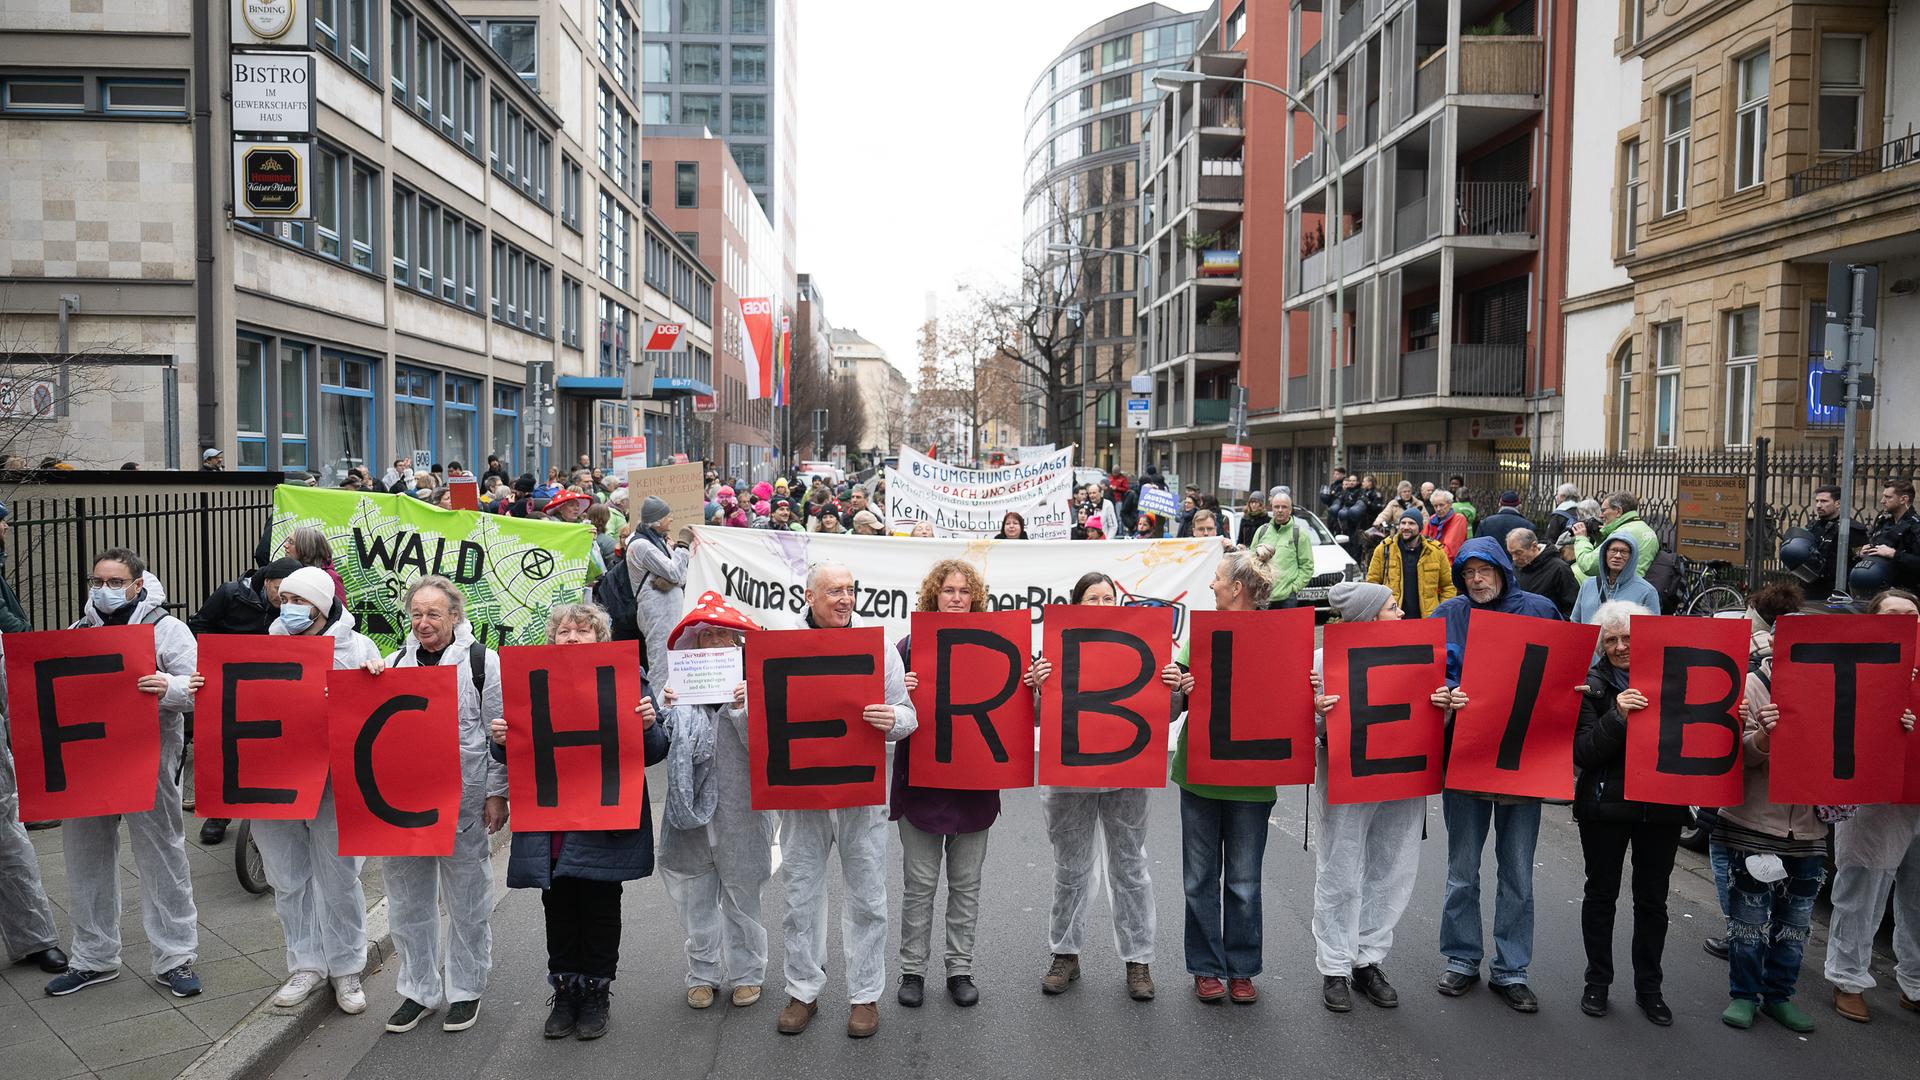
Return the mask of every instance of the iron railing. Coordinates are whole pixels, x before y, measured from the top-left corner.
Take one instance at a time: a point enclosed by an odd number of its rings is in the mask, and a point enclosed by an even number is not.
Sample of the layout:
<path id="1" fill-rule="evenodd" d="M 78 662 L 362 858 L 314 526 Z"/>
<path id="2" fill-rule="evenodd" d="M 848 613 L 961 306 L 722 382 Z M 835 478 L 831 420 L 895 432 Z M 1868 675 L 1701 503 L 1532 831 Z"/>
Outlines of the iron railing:
<path id="1" fill-rule="evenodd" d="M 1792 196 L 1798 196 L 1824 188 L 1914 163 L 1920 155 L 1920 132 L 1913 132 L 1897 140 L 1841 157 L 1819 163 L 1790 175 L 1789 180 Z"/>
<path id="2" fill-rule="evenodd" d="M 1525 372 L 1525 346 L 1520 344 L 1497 344 L 1455 343 L 1449 348 L 1450 396 L 1518 396 L 1524 394 Z"/>
<path id="3" fill-rule="evenodd" d="M 1463 181 L 1458 184 L 1456 203 L 1457 229 L 1459 235 L 1489 235 L 1528 234 L 1534 232 L 1532 209 L 1532 187 L 1529 183 L 1513 181 Z"/>
<path id="4" fill-rule="evenodd" d="M 1211 128 L 1224 128 L 1237 129 L 1242 127 L 1242 101 L 1238 95 L 1203 98 L 1200 103 L 1201 126 Z"/>

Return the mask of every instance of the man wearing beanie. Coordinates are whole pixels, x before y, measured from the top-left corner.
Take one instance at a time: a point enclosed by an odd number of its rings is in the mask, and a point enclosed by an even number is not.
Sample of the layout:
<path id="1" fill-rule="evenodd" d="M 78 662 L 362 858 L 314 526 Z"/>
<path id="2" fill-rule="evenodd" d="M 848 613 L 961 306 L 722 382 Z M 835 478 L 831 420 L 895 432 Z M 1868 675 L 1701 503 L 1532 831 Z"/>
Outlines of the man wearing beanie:
<path id="1" fill-rule="evenodd" d="M 1474 535 L 1496 539 L 1505 548 L 1507 535 L 1515 529 L 1532 529 L 1532 522 L 1520 512 L 1520 497 L 1517 491 L 1508 490 L 1501 493 L 1499 510 L 1478 522 Z"/>
<path id="2" fill-rule="evenodd" d="M 1311 797 L 1322 821 L 1316 850 L 1313 929 L 1326 1009 L 1339 1013 L 1351 1012 L 1355 990 L 1379 1008 L 1396 1008 L 1399 998 L 1380 967 L 1389 953 L 1395 926 L 1409 901 L 1418 869 L 1418 849 L 1425 818 L 1426 799 L 1412 798 L 1373 803 L 1331 804 L 1324 783 L 1313 786 Z M 1373 582 L 1343 581 L 1329 589 L 1329 604 L 1341 622 L 1396 621 L 1404 617 L 1389 587 Z M 1315 699 L 1317 775 L 1327 776 L 1326 717 L 1339 699 L 1321 693 Z M 1434 704 L 1446 709 L 1452 697 L 1444 686 L 1433 694 Z M 1314 671 L 1321 672 L 1322 652 L 1315 650 Z"/>
<path id="3" fill-rule="evenodd" d="M 765 523 L 759 527 L 772 531 L 805 532 L 805 527 L 795 520 L 792 501 L 782 496 L 778 496 L 772 501 Z"/>
<path id="4" fill-rule="evenodd" d="M 683 615 L 683 598 L 691 547 L 685 536 L 670 541 L 673 520 L 668 503 L 657 496 L 647 496 L 640 506 L 639 525 L 633 532 L 626 548 L 626 557 L 636 596 L 637 619 L 645 645 L 648 677 L 664 681 L 668 636 Z"/>
<path id="5" fill-rule="evenodd" d="M 1406 618 L 1422 618 L 1456 593 L 1445 549 L 1440 542 L 1422 534 L 1423 516 L 1417 508 L 1409 507 L 1401 512 L 1394 535 L 1376 546 L 1369 561 L 1366 581 L 1387 587 Z"/>

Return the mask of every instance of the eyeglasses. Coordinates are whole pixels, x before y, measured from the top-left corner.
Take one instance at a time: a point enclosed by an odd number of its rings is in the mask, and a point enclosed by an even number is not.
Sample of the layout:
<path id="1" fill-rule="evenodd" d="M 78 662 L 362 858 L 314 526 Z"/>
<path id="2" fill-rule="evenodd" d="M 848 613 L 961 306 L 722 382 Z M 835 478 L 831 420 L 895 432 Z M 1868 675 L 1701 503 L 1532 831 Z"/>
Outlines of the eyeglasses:
<path id="1" fill-rule="evenodd" d="M 91 588 L 125 589 L 133 583 L 129 580 L 124 578 L 103 579 L 98 577 L 90 577 L 88 581 Z"/>
<path id="2" fill-rule="evenodd" d="M 852 587 L 836 587 L 822 591 L 825 597 L 832 600 L 850 599 L 856 596 L 856 590 Z"/>

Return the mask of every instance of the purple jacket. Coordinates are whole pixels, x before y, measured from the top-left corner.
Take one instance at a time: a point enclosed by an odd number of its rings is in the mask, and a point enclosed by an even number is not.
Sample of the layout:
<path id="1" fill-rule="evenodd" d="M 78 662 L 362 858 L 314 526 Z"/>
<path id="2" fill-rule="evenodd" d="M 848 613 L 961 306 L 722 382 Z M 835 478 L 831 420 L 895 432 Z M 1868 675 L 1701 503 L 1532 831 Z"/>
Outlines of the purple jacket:
<path id="1" fill-rule="evenodd" d="M 890 785 L 889 820 L 905 819 L 922 832 L 939 835 L 955 835 L 983 831 L 990 827 L 1000 813 L 1000 795 L 998 791 L 975 791 L 912 786 L 909 777 L 910 743 L 917 732 L 894 744 L 893 767 Z M 910 634 L 896 643 L 903 665 L 911 665 Z"/>

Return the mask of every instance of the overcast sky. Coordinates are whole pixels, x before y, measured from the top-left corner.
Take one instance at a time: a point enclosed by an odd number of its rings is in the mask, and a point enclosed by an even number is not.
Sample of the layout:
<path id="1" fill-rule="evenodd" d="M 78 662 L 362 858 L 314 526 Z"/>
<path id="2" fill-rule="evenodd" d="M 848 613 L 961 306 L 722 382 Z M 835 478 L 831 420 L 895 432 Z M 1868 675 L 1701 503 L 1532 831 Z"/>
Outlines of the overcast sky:
<path id="1" fill-rule="evenodd" d="M 829 321 L 876 341 L 910 379 L 917 372 L 916 332 L 925 315 L 926 293 L 947 294 L 958 281 L 1017 283 L 1019 277 L 1025 101 L 1033 82 L 1069 41 L 1093 23 L 1135 6 L 1125 0 L 974 0 L 960 6 L 896 0 L 808 0 L 799 7 L 798 270 L 815 276 Z M 1162 0 L 1177 10 L 1199 10 L 1204 0 Z"/>

